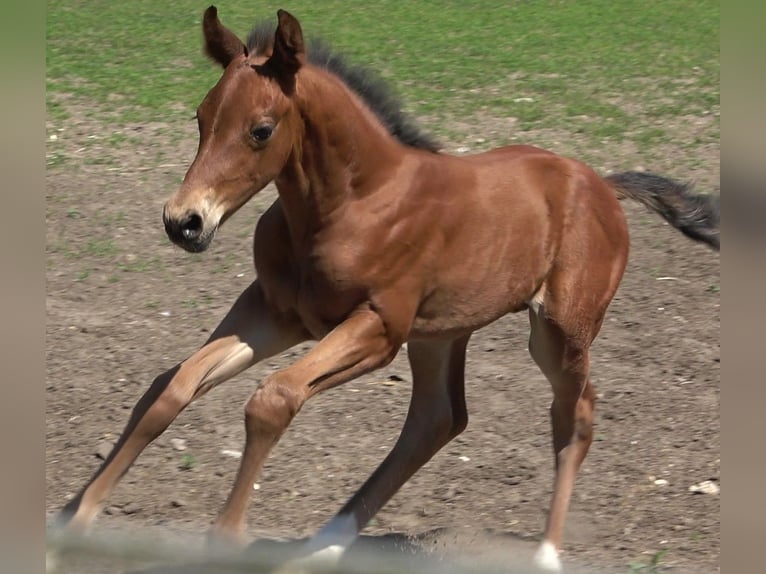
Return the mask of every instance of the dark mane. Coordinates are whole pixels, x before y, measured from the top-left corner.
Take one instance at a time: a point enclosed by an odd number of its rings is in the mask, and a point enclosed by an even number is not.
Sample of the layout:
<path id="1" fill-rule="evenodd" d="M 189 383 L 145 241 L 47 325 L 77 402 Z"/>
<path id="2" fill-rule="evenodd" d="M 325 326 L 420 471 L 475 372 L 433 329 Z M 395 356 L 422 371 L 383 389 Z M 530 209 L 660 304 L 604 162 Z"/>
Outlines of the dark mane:
<path id="1" fill-rule="evenodd" d="M 314 38 L 307 41 L 307 56 L 310 63 L 331 72 L 339 78 L 366 103 L 392 135 L 405 145 L 434 152 L 438 152 L 441 146 L 432 136 L 422 131 L 411 117 L 403 111 L 401 102 L 387 82 L 371 70 L 357 65 L 350 64 L 343 56 L 333 52 L 329 45 L 322 40 Z M 275 25 L 268 22 L 256 23 L 247 38 L 247 49 L 250 54 L 261 55 L 270 51 L 274 40 Z"/>

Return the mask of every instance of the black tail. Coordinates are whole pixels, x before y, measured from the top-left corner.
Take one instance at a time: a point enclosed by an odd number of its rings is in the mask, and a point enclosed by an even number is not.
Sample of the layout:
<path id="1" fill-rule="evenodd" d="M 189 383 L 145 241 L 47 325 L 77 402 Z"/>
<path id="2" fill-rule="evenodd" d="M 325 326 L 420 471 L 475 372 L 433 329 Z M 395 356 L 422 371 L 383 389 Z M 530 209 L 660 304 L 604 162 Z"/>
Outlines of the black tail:
<path id="1" fill-rule="evenodd" d="M 720 251 L 720 233 L 719 229 L 720 211 L 720 199 L 718 195 L 709 195 L 694 193 L 690 184 L 682 183 L 651 173 L 629 171 L 608 176 L 604 178 L 613 185 L 619 197 L 634 199 L 658 213 L 670 224 L 692 239 L 704 243 Z"/>

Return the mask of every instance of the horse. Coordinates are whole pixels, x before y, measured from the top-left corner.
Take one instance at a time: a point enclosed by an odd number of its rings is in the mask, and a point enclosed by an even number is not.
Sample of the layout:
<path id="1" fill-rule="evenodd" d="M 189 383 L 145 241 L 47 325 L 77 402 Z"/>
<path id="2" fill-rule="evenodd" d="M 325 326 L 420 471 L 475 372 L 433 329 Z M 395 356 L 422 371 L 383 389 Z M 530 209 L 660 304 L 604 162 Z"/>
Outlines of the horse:
<path id="1" fill-rule="evenodd" d="M 350 65 L 320 42 L 305 41 L 299 20 L 279 9 L 277 26 L 256 26 L 244 43 L 220 22 L 215 5 L 205 10 L 202 25 L 206 54 L 224 70 L 198 107 L 199 148 L 181 184 L 163 206 L 162 218 L 168 239 L 190 253 L 207 249 L 221 225 L 265 186 L 274 181 L 278 196 L 257 222 L 252 245 L 256 278 L 241 294 L 207 341 L 193 354 L 156 378 L 135 406 L 114 449 L 79 493 L 60 511 L 56 523 L 66 531 L 83 532 L 137 457 L 190 403 L 256 363 L 307 340 L 318 341 L 302 358 L 263 379 L 244 406 L 245 445 L 233 487 L 209 534 L 211 542 L 244 543 L 248 502 L 268 455 L 309 398 L 388 365 L 405 345 L 413 377 L 410 404 L 401 434 L 388 456 L 343 507 L 306 544 L 304 556 L 338 561 L 363 528 L 416 471 L 467 427 L 465 392 L 466 347 L 473 332 L 509 313 L 527 312 L 530 324 L 529 353 L 552 387 L 550 412 L 555 480 L 543 537 L 533 559 L 542 570 L 561 571 L 562 531 L 577 472 L 592 443 L 595 391 L 589 377 L 590 349 L 626 268 L 630 238 L 620 199 L 638 200 L 692 239 L 720 250 L 718 201 L 670 178 L 646 172 L 625 172 L 602 177 L 584 163 L 531 145 L 513 145 L 471 155 L 451 156 L 413 122 L 383 82 L 365 68 Z"/>

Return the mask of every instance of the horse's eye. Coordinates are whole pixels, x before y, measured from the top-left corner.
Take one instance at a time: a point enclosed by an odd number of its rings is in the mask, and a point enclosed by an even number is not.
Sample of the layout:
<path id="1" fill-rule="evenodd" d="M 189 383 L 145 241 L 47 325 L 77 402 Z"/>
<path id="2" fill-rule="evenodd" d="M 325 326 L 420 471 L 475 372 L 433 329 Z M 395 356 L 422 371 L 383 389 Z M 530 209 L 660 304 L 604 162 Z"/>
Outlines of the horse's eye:
<path id="1" fill-rule="evenodd" d="M 250 134 L 253 139 L 258 143 L 262 143 L 269 139 L 273 132 L 273 126 L 269 125 L 263 125 L 255 127 L 251 130 Z"/>

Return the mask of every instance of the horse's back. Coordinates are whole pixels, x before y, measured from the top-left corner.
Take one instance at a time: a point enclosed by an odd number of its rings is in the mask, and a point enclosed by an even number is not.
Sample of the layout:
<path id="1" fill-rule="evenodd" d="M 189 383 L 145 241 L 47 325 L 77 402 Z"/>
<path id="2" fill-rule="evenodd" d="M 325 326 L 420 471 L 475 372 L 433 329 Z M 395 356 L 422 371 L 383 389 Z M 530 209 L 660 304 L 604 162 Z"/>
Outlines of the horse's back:
<path id="1" fill-rule="evenodd" d="M 625 224 L 625 217 L 614 190 L 609 183 L 585 163 L 534 146 L 524 145 L 512 145 L 465 157 L 476 173 L 477 188 L 476 194 L 489 196 L 501 211 L 505 207 L 511 217 L 523 218 L 531 216 L 527 211 L 544 204 L 546 215 L 552 226 L 563 231 L 584 232 L 584 228 L 594 225 L 608 228 L 615 233 L 620 233 Z"/>
<path id="2" fill-rule="evenodd" d="M 614 189 L 609 183 L 585 163 L 534 146 L 508 146 L 475 156 L 473 160 L 499 206 L 506 206 L 515 223 L 531 216 L 531 206 L 535 206 L 538 214 L 541 203 L 545 206 L 544 217 L 536 219 L 540 227 L 533 231 L 528 225 L 518 239 L 529 248 L 536 244 L 547 269 L 546 277 L 535 290 L 535 298 L 545 291 L 558 292 L 559 299 L 565 294 L 576 307 L 577 292 L 589 292 L 593 298 L 603 300 L 601 305 L 604 309 L 612 297 L 623 274 L 628 255 L 629 239 L 626 218 Z M 513 198 L 513 202 L 499 200 L 505 194 Z"/>
<path id="3" fill-rule="evenodd" d="M 489 322 L 508 312 L 521 311 L 551 278 L 586 276 L 601 269 L 609 276 L 611 268 L 621 269 L 627 253 L 627 229 L 621 206 L 609 184 L 585 164 L 533 146 L 508 146 L 469 156 L 445 157 L 440 174 L 434 168 L 424 196 L 433 198 L 428 212 L 434 226 L 441 228 L 445 240 L 438 250 L 439 265 L 432 265 L 429 294 L 421 306 L 416 327 L 419 331 L 438 330 L 440 310 L 448 307 L 459 314 L 460 300 L 471 301 L 470 310 L 461 320 L 472 328 Z"/>

